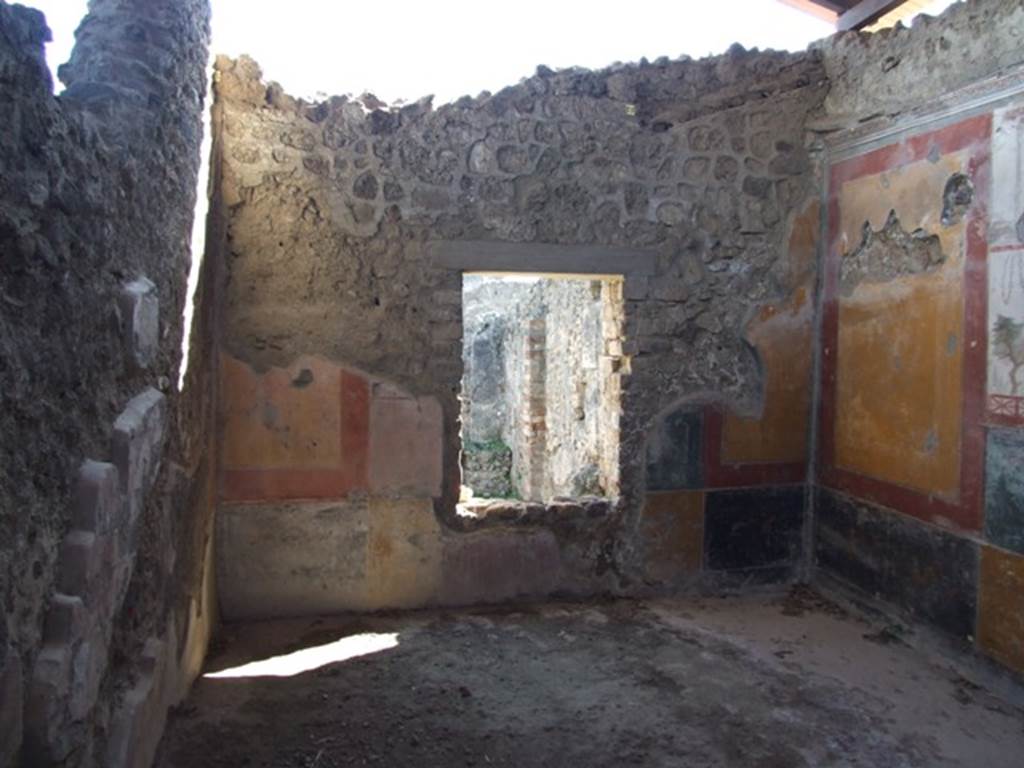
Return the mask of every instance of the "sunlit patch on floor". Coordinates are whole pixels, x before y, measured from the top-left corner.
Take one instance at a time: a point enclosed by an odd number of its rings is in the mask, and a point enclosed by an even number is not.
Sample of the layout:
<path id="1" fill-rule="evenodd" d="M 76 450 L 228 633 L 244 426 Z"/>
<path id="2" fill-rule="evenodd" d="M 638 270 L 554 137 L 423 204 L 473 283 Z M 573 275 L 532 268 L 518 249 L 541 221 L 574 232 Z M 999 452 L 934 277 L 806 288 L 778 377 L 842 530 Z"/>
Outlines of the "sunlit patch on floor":
<path id="1" fill-rule="evenodd" d="M 303 649 L 284 655 L 248 663 L 243 665 L 203 675 L 207 678 L 286 677 L 290 677 L 331 664 L 392 649 L 399 645 L 398 633 L 366 633 L 342 638 L 334 642 L 319 646 Z"/>

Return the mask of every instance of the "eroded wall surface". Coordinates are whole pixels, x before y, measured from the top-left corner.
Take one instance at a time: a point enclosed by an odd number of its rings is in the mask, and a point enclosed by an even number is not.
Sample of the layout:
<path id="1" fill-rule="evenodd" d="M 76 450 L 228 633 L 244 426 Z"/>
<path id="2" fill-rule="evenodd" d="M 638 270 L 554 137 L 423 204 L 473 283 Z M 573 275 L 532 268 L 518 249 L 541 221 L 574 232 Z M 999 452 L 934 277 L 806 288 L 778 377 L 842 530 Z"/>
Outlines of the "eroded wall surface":
<path id="1" fill-rule="evenodd" d="M 890 57 L 892 70 L 877 83 L 837 70 L 827 106 L 839 110 L 837 95 L 860 110 L 886 103 L 890 115 L 829 138 L 827 233 L 820 347 L 820 396 L 815 551 L 818 566 L 872 594 L 883 597 L 1018 671 L 1024 670 L 1024 606 L 1019 589 L 1024 574 L 1020 530 L 1024 530 L 1021 441 L 1023 424 L 1013 374 L 1024 302 L 1019 276 L 1024 260 L 1020 158 L 1022 104 L 1019 36 L 1024 24 L 1019 3 L 978 2 L 956 6 L 941 20 L 875 37 L 838 39 L 824 52 L 828 67 L 849 65 L 856 48 L 865 59 Z M 918 70 L 918 86 L 899 97 L 896 86 Z M 948 64 L 964 55 L 966 45 L 979 57 L 964 69 Z"/>
<path id="2" fill-rule="evenodd" d="M 711 408 L 708 435 L 712 488 L 767 487 L 721 500 L 709 538 L 717 552 L 731 536 L 757 536 L 748 523 L 733 520 L 744 506 L 760 527 L 779 528 L 773 575 L 788 574 L 798 558 L 803 492 L 811 359 L 793 348 L 811 332 L 816 181 L 814 159 L 805 144 L 804 119 L 825 97 L 818 56 L 750 53 L 737 48 L 718 58 L 626 66 L 600 72 L 540 70 L 516 87 L 434 109 L 426 101 L 398 108 L 338 97 L 316 105 L 297 101 L 262 81 L 256 64 L 246 59 L 218 62 L 218 143 L 225 236 L 218 254 L 227 272 L 223 341 L 224 377 L 244 370 L 245 388 L 222 382 L 220 406 L 228 416 L 244 410 L 267 431 L 244 440 L 222 478 L 220 569 L 247 568 L 245 578 L 258 578 L 255 553 L 297 560 L 284 568 L 297 596 L 305 578 L 320 579 L 321 561 L 300 556 L 309 529 L 275 546 L 268 534 L 303 518 L 325 520 L 322 503 L 346 510 L 336 533 L 346 541 L 330 571 L 368 562 L 369 552 L 440 540 L 440 555 L 424 555 L 432 586 L 411 602 L 452 602 L 514 594 L 589 593 L 694 577 L 689 562 L 651 577 L 642 567 L 647 552 L 695 506 L 687 502 L 640 524 L 653 464 L 648 447 L 676 407 Z M 462 367 L 461 271 L 466 270 L 621 274 L 624 339 L 599 374 L 618 377 L 622 407 L 615 469 L 621 492 L 614 504 L 505 509 L 471 522 L 454 515 L 458 482 L 458 396 Z M 374 458 L 340 442 L 333 420 L 313 413 L 323 403 L 295 366 L 306 359 L 374 386 L 389 386 L 438 415 L 429 437 L 440 465 L 439 487 L 399 491 L 339 477 Z M 379 498 L 433 510 L 437 533 L 423 538 L 414 523 L 387 525 L 398 541 L 373 540 Z M 314 424 L 317 446 L 303 456 L 270 445 L 310 433 L 280 420 L 300 411 Z M 342 586 L 328 587 L 323 606 L 354 607 Z M 398 435 L 413 428 L 419 418 L 413 405 L 392 420 Z M 766 565 L 727 558 L 714 561 L 725 571 Z M 327 445 L 340 446 L 341 464 L 328 471 Z M 382 428 L 370 413 L 369 446 Z M 252 598 L 239 612 L 266 613 Z M 236 494 L 240 472 L 248 473 L 245 495 Z M 793 430 L 780 438 L 770 424 L 788 425 Z"/>
<path id="3" fill-rule="evenodd" d="M 212 414 L 210 398 L 197 393 L 185 398 L 176 388 L 198 166 L 209 7 L 202 1 L 158 2 L 95 0 L 80 28 L 73 60 L 61 71 L 68 90 L 56 99 L 44 57 L 45 21 L 37 11 L 0 1 L 0 427 L 0 586 L 5 612 L 0 625 L 0 765 L 145 765 L 156 747 L 167 706 L 182 695 L 203 657 L 212 607 L 202 574 L 209 574 L 208 526 L 192 512 L 204 481 L 201 413 Z"/>

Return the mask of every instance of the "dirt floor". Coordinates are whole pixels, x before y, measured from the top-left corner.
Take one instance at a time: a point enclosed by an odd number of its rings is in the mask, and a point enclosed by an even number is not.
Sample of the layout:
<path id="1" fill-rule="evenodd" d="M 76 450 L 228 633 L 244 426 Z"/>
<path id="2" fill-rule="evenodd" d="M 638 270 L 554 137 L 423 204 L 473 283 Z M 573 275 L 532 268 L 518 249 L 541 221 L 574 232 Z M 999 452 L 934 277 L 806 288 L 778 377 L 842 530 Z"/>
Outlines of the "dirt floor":
<path id="1" fill-rule="evenodd" d="M 226 627 L 224 642 L 210 660 L 207 671 L 243 675 L 266 674 L 268 669 L 239 669 L 240 665 L 286 655 L 271 663 L 269 673 L 289 674 L 280 663 L 319 667 L 287 677 L 201 678 L 188 701 L 174 713 L 157 762 L 159 768 L 398 766 L 736 766 L 764 768 L 807 766 L 964 766 L 1020 768 L 1024 763 L 1024 711 L 968 679 L 972 663 L 957 664 L 912 648 L 915 630 L 854 614 L 804 587 L 785 595 L 568 604 L 244 624 Z M 1020 688 L 1003 680 L 1003 692 L 1020 703 Z"/>

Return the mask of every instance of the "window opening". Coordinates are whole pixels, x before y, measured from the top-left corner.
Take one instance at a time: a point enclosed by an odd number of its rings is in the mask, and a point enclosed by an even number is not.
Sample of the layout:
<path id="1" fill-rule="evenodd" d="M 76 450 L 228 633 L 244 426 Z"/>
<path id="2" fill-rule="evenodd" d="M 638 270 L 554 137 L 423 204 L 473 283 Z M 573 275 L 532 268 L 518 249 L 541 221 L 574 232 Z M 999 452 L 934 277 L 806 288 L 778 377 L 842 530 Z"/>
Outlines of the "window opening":
<path id="1" fill-rule="evenodd" d="M 461 405 L 462 512 L 470 512 L 496 498 L 544 502 L 559 498 L 619 495 L 619 425 L 622 376 L 628 374 L 628 361 L 623 355 L 622 277 L 531 275 L 502 275 L 466 273 L 463 282 L 463 375 Z"/>

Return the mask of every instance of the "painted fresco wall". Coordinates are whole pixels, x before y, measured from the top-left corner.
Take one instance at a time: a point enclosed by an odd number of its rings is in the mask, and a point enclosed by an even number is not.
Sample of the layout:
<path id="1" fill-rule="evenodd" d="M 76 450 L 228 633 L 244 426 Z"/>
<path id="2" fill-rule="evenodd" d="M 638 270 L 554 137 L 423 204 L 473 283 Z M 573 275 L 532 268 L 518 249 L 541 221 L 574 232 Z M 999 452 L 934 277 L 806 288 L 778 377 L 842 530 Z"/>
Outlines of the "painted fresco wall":
<path id="1" fill-rule="evenodd" d="M 1014 107 L 996 111 L 993 138 L 993 181 L 996 194 L 993 198 L 989 239 L 989 293 L 988 319 L 989 335 L 988 400 L 987 405 L 989 420 L 995 423 L 1019 427 L 1024 425 L 1024 107 Z"/>
<path id="2" fill-rule="evenodd" d="M 523 595 L 544 595 L 567 585 L 559 545 L 553 532 L 537 527 L 512 531 L 483 526 L 474 532 L 443 529 L 434 511 L 434 500 L 441 495 L 443 426 L 440 406 L 433 396 L 414 396 L 382 380 L 318 357 L 303 356 L 287 367 L 259 371 L 226 354 L 221 363 L 221 391 L 228 393 L 221 405 L 221 501 L 217 527 L 218 586 L 223 613 L 230 618 L 301 615 L 341 610 L 367 610 L 503 600 Z"/>
<path id="3" fill-rule="evenodd" d="M 934 624 L 1015 669 L 1024 672 L 1024 420 L 1019 419 L 1013 374 L 1024 307 L 1024 286 L 1018 278 L 1024 246 L 1020 107 L 999 109 L 918 132 L 830 165 L 821 341 L 821 398 L 814 554 L 819 567 Z"/>
<path id="4" fill-rule="evenodd" d="M 803 539 L 812 375 L 813 296 L 820 209 L 816 201 L 794 216 L 789 227 L 783 283 L 788 297 L 758 307 L 746 325 L 745 338 L 754 350 L 765 376 L 760 406 L 755 414 L 740 414 L 719 403 L 692 399 L 668 409 L 659 419 L 646 445 L 647 495 L 641 518 L 641 542 L 647 577 L 650 581 L 723 587 L 776 583 L 798 578 L 804 552 Z"/>

